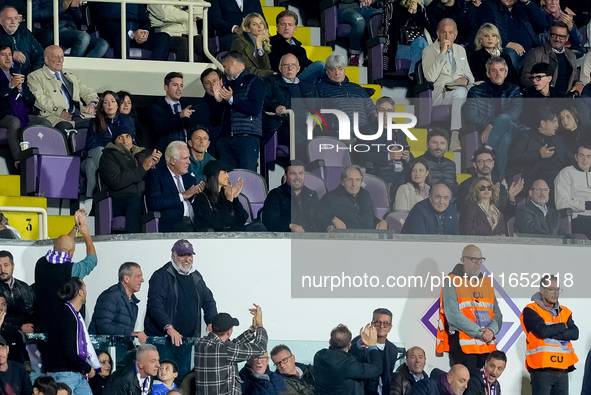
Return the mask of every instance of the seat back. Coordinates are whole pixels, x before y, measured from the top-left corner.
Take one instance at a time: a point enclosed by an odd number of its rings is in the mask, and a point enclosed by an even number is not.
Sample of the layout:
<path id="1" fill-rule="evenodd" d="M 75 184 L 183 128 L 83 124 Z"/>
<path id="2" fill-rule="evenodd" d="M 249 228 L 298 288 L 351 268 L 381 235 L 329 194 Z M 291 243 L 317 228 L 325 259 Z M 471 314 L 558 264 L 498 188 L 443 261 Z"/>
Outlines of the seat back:
<path id="1" fill-rule="evenodd" d="M 68 136 L 69 149 L 72 154 L 77 154 L 81 153 L 84 149 L 86 144 L 86 140 L 88 132 L 88 128 L 81 128 L 77 129 L 72 129 Z"/>
<path id="2" fill-rule="evenodd" d="M 305 183 L 304 185 L 317 193 L 319 200 L 326 194 L 327 190 L 326 184 L 322 178 L 310 172 L 306 172 L 305 177 Z"/>
<path id="3" fill-rule="evenodd" d="M 244 194 L 240 193 L 238 197 L 239 200 L 243 207 L 246 211 L 248 215 L 248 217 L 245 223 L 245 225 L 252 223 L 252 218 L 253 218 L 251 205 L 249 200 Z"/>
<path id="4" fill-rule="evenodd" d="M 388 230 L 392 230 L 395 233 L 401 233 L 404 224 L 409 213 L 408 211 L 391 211 L 386 214 L 385 219 L 388 226 Z"/>
<path id="5" fill-rule="evenodd" d="M 267 187 L 264 178 L 259 174 L 249 170 L 243 169 L 235 169 L 229 173 L 230 182 L 234 185 L 239 180 L 237 179 L 242 178 L 244 182 L 242 192 L 249 200 L 252 211 L 252 218 L 256 218 L 260 209 L 262 208 L 267 195 Z"/>
<path id="6" fill-rule="evenodd" d="M 369 193 L 373 203 L 374 207 L 374 211 L 376 215 L 381 220 L 390 209 L 390 203 L 388 190 L 387 183 L 380 178 L 369 174 L 363 176 L 364 187 Z"/>
<path id="7" fill-rule="evenodd" d="M 39 149 L 39 154 L 44 155 L 68 156 L 69 152 L 65 136 L 62 132 L 56 129 L 44 126 L 29 126 L 22 131 L 22 141 L 28 141 L 30 148 L 35 147 Z"/>
<path id="8" fill-rule="evenodd" d="M 0 127 L 0 144 L 3 145 L 7 144 L 8 143 L 7 136 L 7 129 L 5 128 Z"/>
<path id="9" fill-rule="evenodd" d="M 512 237 L 514 236 L 515 232 L 515 217 L 512 217 L 507 220 L 507 236 Z"/>
<path id="10" fill-rule="evenodd" d="M 324 178 L 328 190 L 334 190 L 340 183 L 340 176 L 343 168 L 352 164 L 351 158 L 347 147 L 345 143 L 335 138 L 331 137 L 320 136 L 315 138 L 308 143 L 308 154 L 311 162 L 318 160 L 324 160 L 324 166 L 319 168 L 320 172 L 316 174 Z M 321 149 L 321 147 L 329 147 L 331 145 L 333 149 Z"/>

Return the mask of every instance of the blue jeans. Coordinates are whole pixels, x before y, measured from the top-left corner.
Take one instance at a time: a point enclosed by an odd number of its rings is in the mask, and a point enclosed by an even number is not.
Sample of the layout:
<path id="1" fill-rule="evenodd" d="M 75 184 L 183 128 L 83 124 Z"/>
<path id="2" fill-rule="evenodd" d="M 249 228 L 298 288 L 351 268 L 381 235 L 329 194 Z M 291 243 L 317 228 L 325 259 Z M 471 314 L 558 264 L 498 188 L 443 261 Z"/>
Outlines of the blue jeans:
<path id="1" fill-rule="evenodd" d="M 81 57 L 102 58 L 110 46 L 107 41 L 99 38 L 94 38 L 84 31 L 69 29 L 60 30 L 60 44 L 67 48 L 71 48 L 70 56 Z"/>
<path id="2" fill-rule="evenodd" d="M 506 114 L 502 114 L 495 118 L 487 141 L 487 145 L 493 148 L 496 152 L 496 164 L 499 172 L 499 176 L 501 180 L 505 178 L 508 158 L 508 150 L 516 131 L 516 127 L 512 120 Z"/>
<path id="3" fill-rule="evenodd" d="M 508 54 L 511 59 L 513 65 L 518 72 L 520 72 L 521 67 L 523 67 L 525 59 L 525 55 L 523 56 L 519 56 L 516 51 L 510 48 L 505 47 L 502 52 Z"/>
<path id="4" fill-rule="evenodd" d="M 415 67 L 417 62 L 422 59 L 422 53 L 423 49 L 429 45 L 427 41 L 424 37 L 418 37 L 412 41 L 410 45 L 398 45 L 398 48 L 396 58 L 405 59 L 410 59 L 409 74 L 415 73 Z"/>
<path id="5" fill-rule="evenodd" d="M 325 75 L 325 66 L 324 62 L 320 61 L 315 61 L 299 73 L 297 77 L 301 80 L 315 84 L 319 79 Z"/>
<path id="6" fill-rule="evenodd" d="M 365 32 L 366 26 L 369 22 L 372 16 L 376 15 L 380 11 L 372 7 L 363 7 L 359 8 L 351 8 L 337 11 L 337 22 L 351 25 L 351 32 L 349 37 L 350 49 L 351 54 L 360 54 L 362 49 L 362 40 Z"/>
<path id="7" fill-rule="evenodd" d="M 86 379 L 82 374 L 75 372 L 48 372 L 47 374 L 52 377 L 58 382 L 62 382 L 68 385 L 72 390 L 72 395 L 93 395 L 89 385 Z"/>

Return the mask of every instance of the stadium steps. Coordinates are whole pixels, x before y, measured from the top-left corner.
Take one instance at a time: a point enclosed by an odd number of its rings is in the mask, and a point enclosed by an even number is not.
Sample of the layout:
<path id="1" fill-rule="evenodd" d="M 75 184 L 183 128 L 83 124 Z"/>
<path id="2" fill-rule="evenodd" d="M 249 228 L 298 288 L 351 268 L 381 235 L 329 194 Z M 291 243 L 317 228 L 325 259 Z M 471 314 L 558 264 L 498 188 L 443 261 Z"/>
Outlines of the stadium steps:
<path id="1" fill-rule="evenodd" d="M 320 61 L 325 62 L 327 57 L 331 55 L 333 51 L 331 47 L 326 46 L 322 46 L 302 45 L 306 50 L 308 57 L 311 61 Z M 299 32 L 299 27 L 298 30 Z"/>
<path id="2" fill-rule="evenodd" d="M 278 14 L 286 9 L 285 7 L 269 6 L 271 7 L 263 5 L 262 8 L 264 16 L 269 26 L 269 27 L 277 25 L 276 24 L 276 18 Z M 276 33 L 271 33 L 271 30 L 270 33 L 272 35 Z"/>
<path id="3" fill-rule="evenodd" d="M 5 196 L 16 197 L 20 196 L 20 176 L 12 175 L 0 175 L 0 196 Z"/>
<path id="4" fill-rule="evenodd" d="M 456 176 L 458 184 L 462 183 L 462 182 L 471 177 L 471 175 L 470 174 L 460 173 L 461 174 L 457 174 L 457 176 Z"/>

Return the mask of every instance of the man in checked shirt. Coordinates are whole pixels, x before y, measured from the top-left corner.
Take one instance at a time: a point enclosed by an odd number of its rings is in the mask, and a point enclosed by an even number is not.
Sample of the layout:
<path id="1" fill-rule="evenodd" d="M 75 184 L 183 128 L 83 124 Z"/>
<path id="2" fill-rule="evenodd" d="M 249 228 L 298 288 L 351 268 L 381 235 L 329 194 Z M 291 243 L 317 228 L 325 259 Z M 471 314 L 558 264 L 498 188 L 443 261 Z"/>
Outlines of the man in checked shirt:
<path id="1" fill-rule="evenodd" d="M 226 313 L 220 313 L 215 316 L 212 323 L 212 331 L 206 336 L 197 341 L 195 345 L 195 363 L 196 395 L 237 395 L 242 393 L 237 368 L 237 363 L 262 354 L 266 351 L 268 338 L 262 322 L 262 311 L 259 305 L 254 304 L 255 308 L 248 309 L 253 316 L 252 326 L 235 339 L 230 340 L 234 327 L 239 325 L 239 321 Z"/>

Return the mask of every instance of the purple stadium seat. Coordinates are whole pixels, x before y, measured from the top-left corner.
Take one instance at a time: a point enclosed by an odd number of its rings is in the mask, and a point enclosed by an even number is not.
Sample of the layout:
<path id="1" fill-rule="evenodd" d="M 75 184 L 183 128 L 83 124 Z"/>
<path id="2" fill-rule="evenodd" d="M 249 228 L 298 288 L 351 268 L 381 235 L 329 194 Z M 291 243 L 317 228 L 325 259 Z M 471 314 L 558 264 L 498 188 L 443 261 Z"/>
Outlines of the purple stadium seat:
<path id="1" fill-rule="evenodd" d="M 80 172 L 80 157 L 69 156 L 67 144 L 65 137 L 59 130 L 40 126 L 26 127 L 22 132 L 22 141 L 29 141 L 29 149 L 21 153 L 21 196 L 41 196 L 49 198 L 68 199 L 78 199 L 78 183 Z"/>
<path id="2" fill-rule="evenodd" d="M 0 145 L 6 145 L 8 144 L 7 137 L 7 129 L 5 128 L 0 128 Z"/>
<path id="3" fill-rule="evenodd" d="M 468 170 L 472 168 L 472 157 L 475 151 L 481 147 L 481 140 L 479 132 L 475 130 L 465 133 L 463 129 L 460 134 L 461 134 L 461 144 L 462 148 L 461 165 L 462 171 L 466 172 Z"/>
<path id="4" fill-rule="evenodd" d="M 409 212 L 405 211 L 390 211 L 385 215 L 385 219 L 388 225 L 388 230 L 392 231 L 397 234 L 401 233 L 402 228 L 408 216 Z"/>
<path id="5" fill-rule="evenodd" d="M 321 199 L 327 191 L 327 188 L 323 179 L 312 173 L 306 171 L 305 178 L 305 183 L 304 185 L 317 193 L 319 199 Z"/>
<path id="6" fill-rule="evenodd" d="M 365 174 L 363 178 L 364 187 L 369 193 L 373 203 L 374 207 L 375 214 L 379 219 L 383 219 L 385 215 L 390 209 L 390 203 L 387 183 L 380 178 L 369 174 Z"/>
<path id="7" fill-rule="evenodd" d="M 248 215 L 247 222 L 246 220 L 245 225 L 252 223 L 252 217 L 253 219 L 251 205 L 249 200 L 244 194 L 240 193 L 238 197 L 239 200 Z"/>
<path id="8" fill-rule="evenodd" d="M 86 144 L 86 141 L 88 130 L 87 128 L 81 128 L 79 129 L 72 129 L 68 136 L 69 149 L 72 154 L 80 155 L 84 149 Z"/>
<path id="9" fill-rule="evenodd" d="M 507 220 L 507 236 L 510 237 L 514 237 L 515 233 L 515 217 L 512 217 Z"/>
<path id="10" fill-rule="evenodd" d="M 429 82 L 425 79 L 422 67 L 422 60 L 416 63 L 415 74 L 417 84 L 414 88 L 414 94 L 420 99 L 417 108 L 417 118 L 418 122 L 417 127 L 425 127 L 435 122 L 449 121 L 451 118 L 451 105 L 443 105 L 433 106 L 432 92 L 433 88 L 433 83 Z"/>
<path id="11" fill-rule="evenodd" d="M 572 233 L 572 214 L 573 214 L 572 210 L 567 208 L 568 209 L 563 209 L 559 210 L 560 218 L 561 216 L 560 222 L 560 226 L 568 233 L 566 234 L 571 234 L 573 239 L 586 240 L 588 239 L 586 235 L 578 233 Z"/>
<path id="12" fill-rule="evenodd" d="M 316 137 L 308 143 L 308 151 L 310 162 L 313 162 L 322 160 L 325 163 L 312 171 L 324 180 L 329 191 L 335 189 L 340 183 L 340 177 L 342 169 L 347 166 L 351 165 L 351 161 L 350 154 L 345 143 L 335 138 L 329 137 Z M 335 149 L 320 151 L 321 144 L 329 144 L 334 145 Z M 340 147 L 337 152 L 336 147 Z"/>
<path id="13" fill-rule="evenodd" d="M 338 22 L 337 11 L 338 0 L 324 0 L 320 2 L 319 7 L 321 11 L 321 46 L 332 45 L 339 38 L 347 38 L 351 32 L 351 25 Z M 370 38 L 378 37 L 382 22 L 382 12 L 374 16 L 370 21 L 368 28 Z"/>
<path id="14" fill-rule="evenodd" d="M 267 195 L 267 187 L 264 178 L 259 174 L 249 170 L 243 169 L 235 169 L 229 173 L 229 179 L 233 186 L 241 177 L 244 181 L 243 187 L 241 193 L 245 195 L 250 203 L 252 214 L 252 218 L 257 218 L 259 211 L 263 206 Z"/>

